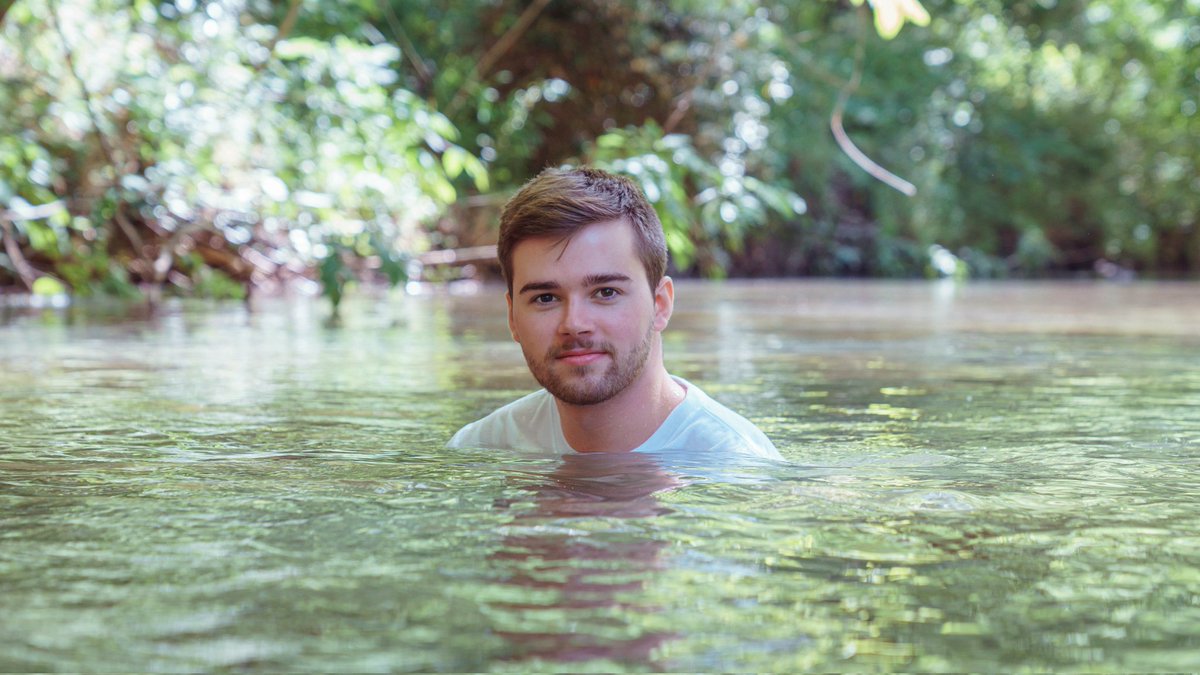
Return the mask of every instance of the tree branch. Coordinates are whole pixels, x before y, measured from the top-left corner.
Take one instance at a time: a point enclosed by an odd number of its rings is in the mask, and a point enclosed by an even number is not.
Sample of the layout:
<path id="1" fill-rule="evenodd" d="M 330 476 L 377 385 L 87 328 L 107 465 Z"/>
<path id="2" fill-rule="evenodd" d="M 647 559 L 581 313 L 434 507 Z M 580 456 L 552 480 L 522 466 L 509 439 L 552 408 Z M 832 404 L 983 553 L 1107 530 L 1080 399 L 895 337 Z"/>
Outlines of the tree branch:
<path id="1" fill-rule="evenodd" d="M 871 176 L 902 193 L 910 197 L 915 195 L 917 191 L 914 185 L 887 170 L 872 160 L 853 143 L 844 129 L 843 120 L 844 110 L 849 98 L 861 83 L 866 39 L 866 11 L 861 5 L 858 11 L 860 19 L 859 39 L 856 45 L 854 71 L 850 80 L 841 90 L 831 116 L 830 124 L 831 130 L 839 146 L 848 157 Z"/>
<path id="2" fill-rule="evenodd" d="M 424 62 L 416 48 L 407 35 L 395 14 L 389 0 L 378 0 L 377 3 L 385 17 L 389 26 L 399 39 L 402 50 L 408 57 L 414 68 L 422 84 L 422 89 L 427 88 L 433 78 L 433 74 Z"/>
<path id="3" fill-rule="evenodd" d="M 303 0 L 291 0 L 288 11 L 284 19 L 281 23 L 276 34 L 272 39 L 268 47 L 269 52 L 273 55 L 277 44 L 288 37 L 293 29 L 298 18 Z"/>
<path id="4" fill-rule="evenodd" d="M 17 222 L 45 219 L 66 208 L 66 204 L 61 200 L 57 200 L 53 202 L 25 208 L 0 211 L 0 219 Z"/>
<path id="5" fill-rule="evenodd" d="M 177 229 L 160 246 L 158 254 L 155 259 L 153 264 L 154 282 L 160 284 L 165 281 L 173 263 L 176 249 L 184 239 L 194 232 L 210 229 L 203 221 L 194 220 L 179 225 Z"/>
<path id="6" fill-rule="evenodd" d="M 504 53 L 511 49 L 516 42 L 526 31 L 551 0 L 534 0 L 522 13 L 515 24 L 477 61 L 470 75 L 459 88 L 447 109 L 448 115 L 452 115 L 462 105 L 467 95 L 467 90 L 469 85 L 481 79 L 495 64 Z"/>
<path id="7" fill-rule="evenodd" d="M 25 259 L 17 242 L 8 216 L 8 212 L 0 213 L 0 235 L 3 239 L 6 253 L 11 261 L 20 280 L 28 290 L 32 291 L 37 275 Z"/>
<path id="8" fill-rule="evenodd" d="M 671 112 L 663 125 L 663 135 L 670 134 L 683 119 L 685 114 L 690 108 L 695 96 L 696 90 L 708 80 L 721 56 L 727 51 L 728 45 L 737 41 L 745 32 L 742 26 L 727 39 L 723 41 L 711 51 L 710 57 L 695 78 L 695 85 L 677 97 Z"/>
<path id="9" fill-rule="evenodd" d="M 56 0 L 48 0 L 48 4 L 51 20 L 64 48 L 64 55 L 68 69 L 80 88 L 94 133 L 103 155 L 116 174 L 112 182 L 112 187 L 116 186 L 123 171 L 123 161 L 118 161 L 117 155 L 101 128 L 100 117 L 95 108 L 94 98 L 85 81 L 79 73 L 74 60 L 72 50 L 61 25 Z M 114 219 L 133 247 L 138 257 L 145 257 L 144 243 L 141 237 L 125 216 L 119 203 L 115 210 Z"/>

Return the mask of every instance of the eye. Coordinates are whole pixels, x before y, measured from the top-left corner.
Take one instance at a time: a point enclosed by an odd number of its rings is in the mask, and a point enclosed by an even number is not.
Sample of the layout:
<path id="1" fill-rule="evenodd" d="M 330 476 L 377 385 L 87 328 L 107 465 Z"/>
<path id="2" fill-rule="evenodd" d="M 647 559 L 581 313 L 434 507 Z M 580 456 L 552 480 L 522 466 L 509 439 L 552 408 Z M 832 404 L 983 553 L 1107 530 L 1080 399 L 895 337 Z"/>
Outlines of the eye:
<path id="1" fill-rule="evenodd" d="M 531 300 L 532 304 L 539 305 L 545 305 L 554 302 L 557 298 L 552 294 L 546 293 L 533 297 Z"/>
<path id="2" fill-rule="evenodd" d="M 620 290 L 609 287 L 604 287 L 596 291 L 597 296 L 603 299 L 614 299 L 620 294 Z"/>

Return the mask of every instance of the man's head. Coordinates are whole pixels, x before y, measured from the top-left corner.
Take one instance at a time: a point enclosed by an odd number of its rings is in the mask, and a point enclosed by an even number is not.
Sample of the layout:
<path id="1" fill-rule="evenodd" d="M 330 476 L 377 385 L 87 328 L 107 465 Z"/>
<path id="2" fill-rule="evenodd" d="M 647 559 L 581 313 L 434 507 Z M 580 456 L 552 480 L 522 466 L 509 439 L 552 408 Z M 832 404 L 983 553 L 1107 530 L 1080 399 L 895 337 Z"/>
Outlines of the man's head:
<path id="1" fill-rule="evenodd" d="M 593 169 L 547 170 L 529 183 L 504 207 L 499 252 L 509 291 L 506 296 L 511 334 L 519 344 L 534 377 L 562 403 L 580 407 L 604 403 L 624 393 L 648 397 L 657 379 L 663 376 L 660 332 L 666 327 L 673 309 L 673 281 L 665 275 L 666 253 L 661 224 L 642 194 L 630 181 Z"/>
<path id="2" fill-rule="evenodd" d="M 513 251 L 517 244 L 529 238 L 546 237 L 568 240 L 578 231 L 591 224 L 624 219 L 632 226 L 639 256 L 652 293 L 664 275 L 667 262 L 667 250 L 661 223 L 653 208 L 636 185 L 628 179 L 593 168 L 548 169 L 529 181 L 505 206 L 502 212 L 498 251 L 499 261 L 511 295 L 513 291 Z"/>

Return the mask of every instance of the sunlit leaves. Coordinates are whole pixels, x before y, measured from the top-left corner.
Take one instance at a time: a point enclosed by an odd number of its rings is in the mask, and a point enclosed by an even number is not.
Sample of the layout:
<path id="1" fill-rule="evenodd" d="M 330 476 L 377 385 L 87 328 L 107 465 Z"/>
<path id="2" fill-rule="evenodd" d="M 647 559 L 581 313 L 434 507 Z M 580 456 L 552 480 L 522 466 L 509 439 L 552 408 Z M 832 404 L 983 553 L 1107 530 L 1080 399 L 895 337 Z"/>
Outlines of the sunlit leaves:
<path id="1" fill-rule="evenodd" d="M 715 277 L 725 276 L 724 257 L 726 250 L 738 250 L 750 228 L 763 224 L 771 217 L 791 218 L 804 211 L 804 200 L 791 191 L 748 176 L 722 170 L 721 166 L 697 152 L 689 137 L 681 134 L 664 134 L 652 121 L 643 127 L 612 131 L 600 136 L 588 153 L 588 160 L 600 166 L 630 176 L 640 184 L 647 197 L 655 207 L 663 224 L 672 261 L 678 269 L 686 270 L 696 265 L 703 274 Z"/>
<path id="2" fill-rule="evenodd" d="M 876 29 L 880 36 L 886 39 L 891 39 L 897 36 L 905 23 L 909 22 L 918 26 L 927 26 L 930 22 L 930 15 L 918 0 L 868 0 L 873 10 Z M 854 5 L 858 6 L 862 4 L 863 0 L 851 0 Z"/>
<path id="3" fill-rule="evenodd" d="M 486 169 L 479 159 L 462 148 L 457 146 L 448 146 L 442 155 L 442 164 L 448 178 L 452 180 L 457 178 L 465 172 L 472 180 L 477 189 L 485 192 L 488 188 L 488 179 Z"/>
<path id="4" fill-rule="evenodd" d="M 64 294 L 67 289 L 60 281 L 48 276 L 41 276 L 33 282 L 32 291 L 35 295 L 44 296 L 54 296 Z"/>
<path id="5" fill-rule="evenodd" d="M 134 14 L 113 11 L 105 0 L 65 0 L 60 4 L 70 48 L 91 91 L 101 137 L 93 132 L 88 103 L 62 63 L 63 49 L 43 6 L 7 16 L 6 34 L 19 38 L 22 87 L 0 91 L 0 105 L 7 111 L 0 125 L 0 184 L 15 186 L 20 192 L 4 197 L 1 208 L 17 197 L 41 204 L 68 193 L 86 193 L 119 178 L 118 203 L 97 206 L 98 245 L 116 231 L 111 220 L 122 209 L 168 233 L 187 227 L 215 230 L 235 247 L 247 243 L 253 230 L 290 233 L 271 254 L 277 263 L 307 265 L 327 257 L 330 247 L 350 255 L 378 255 L 386 261 L 424 246 L 422 224 L 459 197 L 459 188 L 489 189 L 487 167 L 458 143 L 458 131 L 445 115 L 397 83 L 398 46 L 364 41 L 358 33 L 320 38 L 304 35 L 277 35 L 278 27 L 240 0 L 217 0 L 207 3 L 139 3 Z M 70 235 L 55 221 L 21 227 L 33 250 L 61 248 Z M 46 92 L 53 118 L 20 102 L 32 92 Z M 120 168 L 108 165 L 95 146 L 101 140 L 115 149 Z M 76 237 L 81 261 L 95 245 Z M 127 149 L 134 149 L 139 163 L 128 163 Z M 324 275 L 333 283 L 340 279 L 327 268 Z M 103 264 L 85 268 L 104 275 Z M 388 268 L 388 279 L 400 277 Z"/>
<path id="6" fill-rule="evenodd" d="M 288 2 L 59 0 L 14 4 L 0 25 L 0 209 L 69 200 L 73 218 L 14 224 L 22 249 L 71 282 L 89 283 L 130 259 L 129 247 L 111 219 L 124 212 L 153 240 L 192 227 L 218 232 L 232 248 L 262 245 L 274 263 L 305 271 L 335 253 L 382 280 L 388 260 L 435 247 L 487 243 L 496 220 L 484 211 L 460 232 L 445 215 L 450 204 L 499 204 L 510 189 L 549 164 L 590 160 L 637 178 L 663 218 L 675 265 L 696 273 L 757 272 L 760 260 L 771 259 L 770 273 L 921 274 L 936 243 L 980 275 L 1090 269 L 1099 257 L 1130 267 L 1197 269 L 1197 161 L 1200 4 L 1112 0 L 1102 3 L 881 0 L 780 4 L 712 0 L 553 3 L 476 76 L 478 63 L 515 24 L 524 4 L 306 0 L 292 31 L 281 30 Z M 902 202 L 878 190 L 829 139 L 829 110 L 852 77 L 861 45 L 861 82 L 845 106 L 845 129 L 869 156 L 920 184 L 920 197 Z M 62 7 L 67 42 L 94 97 L 95 123 L 66 65 L 62 41 L 49 26 L 50 6 Z M 94 127 L 102 132 L 119 158 L 105 160 Z M 870 10 L 876 31 L 857 30 Z M 180 252 L 173 269 L 192 275 Z"/>

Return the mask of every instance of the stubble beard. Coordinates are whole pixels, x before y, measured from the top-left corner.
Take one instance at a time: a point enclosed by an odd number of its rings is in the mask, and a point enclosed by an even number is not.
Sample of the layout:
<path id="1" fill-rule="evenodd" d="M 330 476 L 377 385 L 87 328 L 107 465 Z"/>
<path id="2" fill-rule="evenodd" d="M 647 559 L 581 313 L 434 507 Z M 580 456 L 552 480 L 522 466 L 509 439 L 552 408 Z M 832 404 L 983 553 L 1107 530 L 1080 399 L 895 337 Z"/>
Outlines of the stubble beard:
<path id="1" fill-rule="evenodd" d="M 653 344 L 654 331 L 651 325 L 642 340 L 628 354 L 617 353 L 611 344 L 606 342 L 578 341 L 551 347 L 543 357 L 536 359 L 522 349 L 531 372 L 537 381 L 556 398 L 567 404 L 579 406 L 594 405 L 608 401 L 628 388 L 643 372 Z M 558 363 L 558 355 L 571 349 L 597 349 L 606 352 L 610 358 L 607 368 L 601 373 L 589 375 L 592 366 L 571 366 Z"/>

